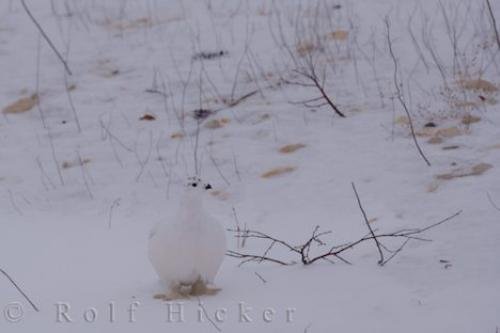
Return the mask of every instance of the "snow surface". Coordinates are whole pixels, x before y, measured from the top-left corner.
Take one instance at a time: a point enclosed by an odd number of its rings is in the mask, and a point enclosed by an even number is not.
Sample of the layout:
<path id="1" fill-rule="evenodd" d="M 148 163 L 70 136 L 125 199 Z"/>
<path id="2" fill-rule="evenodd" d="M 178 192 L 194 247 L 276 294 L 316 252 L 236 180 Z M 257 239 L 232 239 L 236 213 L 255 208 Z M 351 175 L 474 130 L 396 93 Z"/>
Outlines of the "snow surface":
<path id="1" fill-rule="evenodd" d="M 0 116 L 0 267 L 10 274 L 41 310 L 36 313 L 4 276 L 0 276 L 0 332 L 201 332 L 217 331 L 209 321 L 197 319 L 200 309 L 197 298 L 183 302 L 184 321 L 168 323 L 168 306 L 151 296 L 163 291 L 147 256 L 148 231 L 159 221 L 173 217 L 185 179 L 194 174 L 196 151 L 203 179 L 222 192 L 205 204 L 227 228 L 235 228 L 234 207 L 240 224 L 299 244 L 305 241 L 316 225 L 334 232 L 323 240 L 335 245 L 363 236 L 367 231 L 350 185 L 355 182 L 368 215 L 377 231 L 388 231 L 429 225 L 462 209 L 459 217 L 424 234 L 434 242 L 412 242 L 386 267 L 377 266 L 378 255 L 373 243 L 364 244 L 345 255 L 353 264 L 318 262 L 308 267 L 250 263 L 240 267 L 237 259 L 226 257 L 215 281 L 221 293 L 199 299 L 212 319 L 216 310 L 226 309 L 225 320 L 216 326 L 227 332 L 494 332 L 500 325 L 500 213 L 491 202 L 500 207 L 500 106 L 494 102 L 477 104 L 470 112 L 482 118 L 462 135 L 446 139 L 442 144 L 430 145 L 425 136 L 418 139 L 433 166 L 428 167 L 418 155 L 407 129 L 394 121 L 404 113 L 394 94 L 393 64 L 388 52 L 384 18 L 389 17 L 393 47 L 399 63 L 400 79 L 418 131 L 430 120 L 442 127 L 456 126 L 464 111 L 452 107 L 446 96 L 478 102 L 478 93 L 457 89 L 453 76 L 453 53 L 439 1 L 402 0 L 321 2 L 331 10 L 314 11 L 314 1 L 100 1 L 27 1 L 30 9 L 67 60 L 74 75 L 66 76 L 63 67 L 17 1 L 0 1 L 0 108 L 38 91 L 45 129 L 37 106 L 27 112 Z M 277 46 L 281 38 L 277 22 L 281 19 L 281 33 L 295 49 L 294 13 L 300 10 L 305 27 L 316 20 L 324 31 L 347 30 L 349 39 L 330 42 L 335 65 L 326 83 L 330 94 L 347 116 L 343 120 L 325 106 L 314 111 L 291 102 L 316 97 L 315 91 L 301 86 L 277 85 L 279 73 L 292 65 L 286 51 Z M 460 61 L 472 74 L 500 85 L 500 57 L 483 1 L 441 1 L 459 35 Z M 443 80 L 430 52 L 420 43 L 427 65 L 420 60 L 407 26 L 411 24 L 418 40 L 426 28 L 453 93 L 443 92 Z M 483 174 L 444 181 L 431 191 L 436 175 L 481 163 L 494 166 Z M 223 109 L 207 120 L 227 118 L 230 122 L 212 130 L 201 124 L 197 145 L 197 125 L 188 112 L 200 108 Z M 259 88 L 259 92 L 229 109 L 213 99 L 214 95 L 230 96 L 237 70 L 236 97 Z M 297 168 L 293 171 L 274 178 L 261 178 L 262 173 L 283 165 Z M 196 52 L 229 51 L 225 56 L 203 61 L 191 61 Z M 302 142 L 306 147 L 290 154 L 279 154 L 279 147 Z M 249 240 L 243 250 L 261 254 L 267 246 Z M 65 85 L 76 85 L 69 93 L 82 129 L 79 133 Z M 57 307 L 69 306 L 70 323 L 57 315 Z M 264 321 L 266 308 L 276 311 L 271 322 Z M 292 254 L 277 250 L 273 255 L 293 260 Z M 500 5 L 491 0 L 495 16 L 500 20 Z M 236 241 L 227 233 L 228 247 L 236 250 Z M 145 113 L 155 115 L 155 121 L 139 121 Z M 22 306 L 22 318 L 17 319 L 16 302 Z M 147 93 L 146 89 L 157 89 L 167 94 Z M 110 303 L 114 308 L 114 322 L 110 322 Z M 244 322 L 241 311 L 247 311 L 250 322 Z M 184 133 L 184 138 L 172 138 L 173 133 Z M 485 97 L 500 98 L 495 92 Z M 458 149 L 442 150 L 456 144 Z"/>

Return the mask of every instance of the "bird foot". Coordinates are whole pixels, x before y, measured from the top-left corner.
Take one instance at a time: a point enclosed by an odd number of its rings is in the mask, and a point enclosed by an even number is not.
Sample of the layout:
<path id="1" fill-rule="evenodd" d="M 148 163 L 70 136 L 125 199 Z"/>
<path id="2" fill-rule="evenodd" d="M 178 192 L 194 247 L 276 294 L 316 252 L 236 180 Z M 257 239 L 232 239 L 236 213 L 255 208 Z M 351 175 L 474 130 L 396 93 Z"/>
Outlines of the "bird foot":
<path id="1" fill-rule="evenodd" d="M 222 289 L 220 288 L 211 288 L 207 287 L 205 291 L 205 295 L 215 295 Z"/>
<path id="2" fill-rule="evenodd" d="M 189 295 L 183 292 L 176 290 L 172 290 L 165 294 L 156 294 L 152 297 L 155 299 L 157 299 L 165 301 L 170 301 L 182 299 L 188 299 L 189 297 Z"/>
<path id="3" fill-rule="evenodd" d="M 191 285 L 180 285 L 170 289 L 167 294 L 154 294 L 153 298 L 165 301 L 169 301 L 183 299 L 188 299 L 191 295 L 196 297 L 204 295 L 215 295 L 222 289 L 209 287 L 203 280 L 199 279 Z"/>
<path id="4" fill-rule="evenodd" d="M 218 293 L 221 289 L 219 288 L 211 288 L 206 285 L 206 283 L 200 280 L 197 280 L 191 287 L 189 294 L 192 296 L 210 295 L 214 295 Z"/>

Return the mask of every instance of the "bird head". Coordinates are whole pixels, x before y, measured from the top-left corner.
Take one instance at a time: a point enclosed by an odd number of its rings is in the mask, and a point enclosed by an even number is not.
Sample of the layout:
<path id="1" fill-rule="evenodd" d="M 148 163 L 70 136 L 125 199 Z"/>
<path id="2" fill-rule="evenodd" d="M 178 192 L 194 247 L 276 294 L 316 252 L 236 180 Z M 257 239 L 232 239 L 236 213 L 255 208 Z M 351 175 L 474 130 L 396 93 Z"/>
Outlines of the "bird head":
<path id="1" fill-rule="evenodd" d="M 209 183 L 205 183 L 198 177 L 189 177 L 186 185 L 188 189 L 203 191 L 207 191 L 212 189 L 212 187 Z"/>

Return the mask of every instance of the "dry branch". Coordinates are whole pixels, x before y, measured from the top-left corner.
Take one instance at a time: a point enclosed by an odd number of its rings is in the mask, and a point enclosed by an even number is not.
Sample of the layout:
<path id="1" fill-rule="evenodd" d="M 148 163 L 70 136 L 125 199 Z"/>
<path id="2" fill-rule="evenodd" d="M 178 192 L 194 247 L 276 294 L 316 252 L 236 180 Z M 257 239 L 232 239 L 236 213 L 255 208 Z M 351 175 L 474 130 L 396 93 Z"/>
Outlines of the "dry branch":
<path id="1" fill-rule="evenodd" d="M 242 97 L 235 98 L 231 97 L 229 100 L 223 99 L 225 104 L 228 106 L 226 107 L 232 107 L 236 106 L 245 100 L 259 92 L 258 90 L 254 90 L 250 92 L 241 96 Z"/>
<path id="2" fill-rule="evenodd" d="M 21 0 L 21 3 L 24 9 L 41 34 L 44 38 L 62 63 L 66 71 L 69 75 L 73 75 L 67 63 L 54 45 L 41 26 L 35 18 L 29 9 L 25 2 L 25 0 Z"/>
<path id="3" fill-rule="evenodd" d="M 218 332 L 222 332 L 222 331 L 218 325 L 212 320 L 204 306 L 199 297 L 198 298 L 198 305 L 202 310 L 205 316 L 209 322 Z"/>
<path id="4" fill-rule="evenodd" d="M 290 17 L 289 23 L 295 33 L 295 43 L 296 47 L 292 47 L 285 36 L 283 29 L 283 23 L 281 18 L 280 9 L 276 7 L 277 33 L 275 33 L 270 21 L 270 33 L 275 43 L 283 53 L 284 59 L 289 61 L 283 61 L 285 67 L 280 76 L 280 83 L 294 85 L 315 90 L 318 95 L 316 97 L 296 102 L 292 102 L 292 104 L 300 104 L 308 108 L 318 108 L 327 106 L 340 117 L 344 118 L 345 115 L 336 104 L 333 99 L 328 93 L 326 87 L 326 79 L 329 73 L 328 68 L 328 62 L 332 55 L 326 46 L 319 42 L 321 38 L 318 36 L 324 35 L 316 21 L 310 26 L 304 26 L 302 21 L 299 21 L 300 13 L 293 17 Z M 334 7 L 328 7 L 324 9 L 329 10 Z M 313 10 L 318 11 L 319 5 Z"/>
<path id="5" fill-rule="evenodd" d="M 324 103 L 318 105 L 319 107 L 325 105 L 329 105 L 335 113 L 341 117 L 345 118 L 345 114 L 340 111 L 339 109 L 326 92 L 325 88 L 323 84 L 318 77 L 315 69 L 312 64 L 308 72 L 296 71 L 296 72 L 312 82 L 313 86 L 317 89 L 321 96 L 311 100 L 301 102 L 307 106 L 308 102 L 317 101 L 323 99 Z"/>
<path id="6" fill-rule="evenodd" d="M 39 309 L 27 295 L 19 286 L 11 277 L 6 271 L 0 268 L 0 273 L 2 273 L 13 285 L 18 291 L 29 303 L 33 308 L 35 311 L 39 312 Z"/>
<path id="7" fill-rule="evenodd" d="M 278 258 L 271 256 L 271 250 L 278 246 L 289 251 L 299 258 L 302 265 L 309 265 L 319 260 L 324 260 L 333 263 L 332 259 L 338 259 L 347 264 L 352 263 L 343 257 L 344 253 L 362 243 L 372 241 L 376 244 L 379 255 L 378 265 L 383 266 L 400 253 L 410 240 L 430 241 L 419 236 L 427 231 L 447 222 L 459 215 L 460 211 L 440 221 L 421 228 L 403 229 L 388 233 L 378 233 L 371 227 L 354 184 L 352 184 L 352 187 L 369 233 L 363 236 L 357 240 L 338 245 L 331 246 L 324 242 L 321 237 L 332 233 L 329 231 L 320 231 L 320 227 L 316 226 L 313 231 L 311 236 L 304 242 L 298 245 L 293 245 L 289 242 L 259 231 L 255 230 L 228 229 L 228 231 L 233 232 L 237 238 L 259 240 L 263 241 L 268 244 L 262 254 L 247 253 L 239 251 L 229 250 L 226 255 L 242 260 L 239 265 L 251 262 L 270 262 L 282 265 L 292 265 L 296 263 L 296 260 Z M 387 238 L 392 239 L 403 239 L 402 244 L 395 250 L 391 250 L 380 241 Z M 313 246 L 317 247 L 328 246 L 329 249 L 311 258 L 310 253 Z M 387 253 L 389 258 L 385 259 L 384 253 Z"/>
<path id="8" fill-rule="evenodd" d="M 416 137 L 415 131 L 412 118 L 410 112 L 404 99 L 400 87 L 398 76 L 398 63 L 392 47 L 392 43 L 390 33 L 390 26 L 389 19 L 387 18 L 385 19 L 386 31 L 386 35 L 388 43 L 389 52 L 394 64 L 393 82 L 396 90 L 396 97 L 402 106 L 407 116 L 411 134 L 416 148 L 422 158 L 429 167 L 431 164 L 421 148 Z"/>
<path id="9" fill-rule="evenodd" d="M 488 200 L 492 206 L 492 207 L 498 211 L 500 211 L 500 207 L 495 203 L 488 192 L 487 191 L 487 196 Z"/>
<path id="10" fill-rule="evenodd" d="M 382 249 L 380 244 L 371 226 L 362 204 L 354 183 L 352 182 L 351 184 L 357 200 L 357 202 L 362 213 L 365 222 L 367 227 L 368 228 L 373 239 L 374 240 L 378 250 L 380 257 L 378 264 L 381 265 L 384 263 L 384 257 Z"/>
<path id="11" fill-rule="evenodd" d="M 488 10 L 492 23 L 493 28 L 495 35 L 496 40 L 498 48 L 500 49 L 500 39 L 497 26 L 495 17 L 493 13 L 491 5 L 489 0 L 486 0 L 486 5 L 487 3 Z"/>
<path id="12" fill-rule="evenodd" d="M 338 115 L 343 118 L 345 118 L 345 114 L 338 108 L 326 91 L 325 85 L 326 77 L 326 67 L 320 77 L 318 73 L 317 65 L 315 63 L 311 54 L 310 54 L 305 57 L 304 63 L 297 69 L 293 70 L 293 72 L 299 75 L 302 80 L 294 81 L 283 78 L 284 82 L 291 85 L 295 85 L 303 87 L 316 89 L 320 96 L 317 97 L 297 102 L 292 102 L 292 104 L 301 104 L 309 108 L 318 108 L 324 106 L 328 106 Z M 298 60 L 294 60 L 298 64 Z"/>

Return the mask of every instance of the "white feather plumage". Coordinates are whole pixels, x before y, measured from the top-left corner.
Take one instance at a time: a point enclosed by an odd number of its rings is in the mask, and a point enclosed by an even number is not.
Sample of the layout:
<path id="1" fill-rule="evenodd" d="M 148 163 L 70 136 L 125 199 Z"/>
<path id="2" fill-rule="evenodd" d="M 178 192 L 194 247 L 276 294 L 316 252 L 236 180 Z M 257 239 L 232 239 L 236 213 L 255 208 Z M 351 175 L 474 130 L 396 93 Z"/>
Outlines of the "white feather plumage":
<path id="1" fill-rule="evenodd" d="M 166 284 L 170 290 L 175 290 L 180 286 L 192 286 L 197 283 L 209 284 L 213 282 L 225 255 L 226 247 L 225 231 L 219 223 L 207 213 L 203 205 L 203 198 L 207 193 L 202 184 L 198 181 L 190 184 L 184 194 L 177 213 L 175 219 L 160 224 L 151 233 L 149 243 L 149 258 L 160 278 Z"/>

